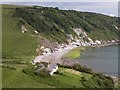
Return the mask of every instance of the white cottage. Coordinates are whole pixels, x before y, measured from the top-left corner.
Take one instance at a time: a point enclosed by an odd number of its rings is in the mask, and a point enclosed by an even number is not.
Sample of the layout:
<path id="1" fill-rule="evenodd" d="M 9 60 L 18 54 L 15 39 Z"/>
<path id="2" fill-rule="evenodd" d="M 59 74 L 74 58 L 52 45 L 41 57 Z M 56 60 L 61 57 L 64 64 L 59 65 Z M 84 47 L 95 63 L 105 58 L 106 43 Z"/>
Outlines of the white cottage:
<path id="1" fill-rule="evenodd" d="M 97 40 L 94 42 L 97 44 L 101 44 L 101 41 Z"/>
<path id="2" fill-rule="evenodd" d="M 54 75 L 52 74 L 58 70 L 58 65 L 55 63 L 50 63 L 50 65 L 49 63 L 47 68 L 48 70 L 50 75 Z"/>
<path id="3" fill-rule="evenodd" d="M 44 62 L 40 63 L 36 68 L 35 66 L 36 70 L 35 72 L 40 73 L 41 73 L 42 70 L 46 70 L 49 75 L 50 73 L 51 77 L 54 73 L 55 72 L 58 70 L 58 65 L 55 63 L 46 63 Z"/>

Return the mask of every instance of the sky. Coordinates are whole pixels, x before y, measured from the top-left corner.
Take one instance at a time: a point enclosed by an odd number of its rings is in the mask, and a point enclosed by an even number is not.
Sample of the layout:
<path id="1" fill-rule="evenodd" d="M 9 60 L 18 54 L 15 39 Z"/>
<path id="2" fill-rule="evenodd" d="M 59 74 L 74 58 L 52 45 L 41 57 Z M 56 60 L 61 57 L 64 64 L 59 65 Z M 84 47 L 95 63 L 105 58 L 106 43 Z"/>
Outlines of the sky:
<path id="1" fill-rule="evenodd" d="M 48 7 L 57 7 L 64 10 L 74 10 L 87 12 L 85 11 L 90 12 L 100 13 L 112 16 L 118 16 L 118 0 L 108 0 L 110 1 L 106 0 L 99 0 L 100 1 L 102 2 L 98 2 L 98 0 L 90 0 L 89 1 L 87 0 L 78 0 L 76 1 L 74 0 L 75 1 L 71 0 L 73 1 L 69 0 L 69 1 L 67 0 L 67 2 L 65 2 L 62 0 L 60 1 L 62 1 L 64 2 L 61 2 L 58 0 L 57 0 L 58 2 L 50 2 L 50 0 L 49 0 L 49 3 L 47 0 L 44 0 L 45 1 L 43 2 L 40 1 L 44 1 L 43 0 L 39 0 L 39 3 L 38 0 L 17 0 L 17 2 L 14 2 L 14 0 L 2 0 L 3 3 L 22 5 L 36 5 Z M 51 0 L 52 1 L 54 0 Z M 31 2 L 28 2 L 29 1 Z"/>

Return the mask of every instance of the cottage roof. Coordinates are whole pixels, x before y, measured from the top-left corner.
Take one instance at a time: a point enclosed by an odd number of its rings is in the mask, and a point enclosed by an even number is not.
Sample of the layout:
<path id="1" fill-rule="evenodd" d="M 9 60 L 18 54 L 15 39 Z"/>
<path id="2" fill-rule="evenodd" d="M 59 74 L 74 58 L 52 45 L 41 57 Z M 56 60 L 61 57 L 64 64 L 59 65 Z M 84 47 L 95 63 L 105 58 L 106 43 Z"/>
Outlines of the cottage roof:
<path id="1" fill-rule="evenodd" d="M 56 68 L 57 64 L 55 63 L 50 63 L 49 67 L 48 68 L 49 71 L 51 71 Z"/>

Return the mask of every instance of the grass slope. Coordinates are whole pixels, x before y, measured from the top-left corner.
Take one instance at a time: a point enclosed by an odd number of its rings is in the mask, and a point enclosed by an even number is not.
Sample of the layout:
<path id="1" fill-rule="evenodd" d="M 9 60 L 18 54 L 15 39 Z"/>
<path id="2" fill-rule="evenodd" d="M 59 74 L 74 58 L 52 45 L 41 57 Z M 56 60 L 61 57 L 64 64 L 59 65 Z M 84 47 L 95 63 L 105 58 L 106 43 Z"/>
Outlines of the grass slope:
<path id="1" fill-rule="evenodd" d="M 2 48 L 3 57 L 16 58 L 20 58 L 25 61 L 30 61 L 33 55 L 34 57 L 35 55 L 35 51 L 37 44 L 36 39 L 31 36 L 27 34 L 23 34 L 21 33 L 21 29 L 18 25 L 19 21 L 21 18 L 17 18 L 13 16 L 13 14 L 15 11 L 14 6 L 3 6 L 2 15 L 2 28 L 3 26 L 2 31 L 2 40 L 3 38 L 2 42 L 3 50 Z"/>
<path id="2" fill-rule="evenodd" d="M 59 68 L 59 70 L 57 71 L 62 72 L 62 75 L 56 74 L 55 74 L 51 77 L 46 77 L 38 76 L 34 74 L 34 70 L 32 66 L 31 68 L 30 66 L 24 69 L 25 74 L 26 74 L 33 79 L 41 83 L 42 83 L 52 86 L 59 88 L 76 88 L 74 87 L 79 88 L 85 88 L 80 80 L 82 80 L 80 78 L 84 76 L 87 78 L 90 77 L 90 74 L 85 74 L 87 73 L 83 74 L 84 73 L 75 74 L 70 72 L 68 72 L 73 69 L 69 69 L 69 70 L 65 68 Z M 74 72 L 78 72 L 76 71 L 74 70 Z"/>
<path id="3" fill-rule="evenodd" d="M 120 33 L 115 27 L 116 26 L 118 26 L 118 18 L 116 17 L 112 17 L 105 15 L 94 13 L 80 12 L 72 10 L 59 10 L 58 8 L 54 8 L 37 6 L 32 6 L 34 7 L 17 8 L 16 11 L 17 13 L 15 14 L 19 17 L 21 17 L 32 26 L 39 32 L 43 34 L 44 36 L 50 40 L 52 40 L 56 41 L 60 43 L 67 42 L 67 38 L 66 34 L 72 34 L 74 37 L 77 36 L 73 30 L 71 29 L 74 28 L 80 28 L 86 31 L 89 36 L 93 39 L 95 40 L 98 39 L 106 40 L 117 39 L 117 37 Z"/>
<path id="4" fill-rule="evenodd" d="M 14 14 L 16 11 L 16 9 L 14 9 L 18 6 L 6 5 L 3 5 L 2 16 L 3 20 L 2 21 L 2 44 L 3 64 L 1 64 L 5 67 L 2 67 L 2 82 L 3 88 L 43 88 L 41 87 L 48 88 L 53 87 L 66 88 L 71 87 L 69 88 L 80 87 L 94 87 L 93 85 L 97 86 L 95 87 L 100 87 L 98 84 L 98 79 L 93 78 L 90 74 L 86 73 L 80 73 L 78 74 L 70 73 L 73 72 L 77 73 L 77 71 L 68 70 L 69 69 L 63 68 L 59 68 L 60 72 L 61 70 L 63 74 L 62 75 L 56 74 L 52 77 L 44 78 L 39 76 L 35 76 L 33 67 L 29 66 L 28 62 L 30 62 L 33 58 L 34 55 L 35 57 L 35 50 L 37 46 L 36 38 L 31 36 L 29 33 L 22 34 L 21 32 L 21 28 L 19 27 L 19 23 L 21 19 L 23 18 L 14 16 Z M 63 29 L 65 29 L 66 28 L 66 31 L 61 31 L 56 35 L 58 36 L 54 36 L 58 31 L 62 29 L 60 28 L 62 26 L 57 25 L 58 27 L 54 26 L 56 27 L 52 28 L 53 31 L 52 34 L 53 39 L 62 42 L 61 40 L 63 40 L 63 42 L 65 42 L 63 33 L 67 32 L 67 27 L 62 28 Z M 32 25 L 33 23 L 30 24 L 27 20 L 26 28 L 27 26 L 27 29 L 32 29 L 33 31 L 35 27 L 33 28 L 34 25 Z M 26 70 L 24 73 L 22 72 L 23 68 Z M 85 78 L 85 81 L 83 82 L 82 76 L 83 77 Z M 52 37 L 48 35 L 51 33 L 47 33 L 48 36 L 46 37 Z M 73 32 L 69 31 L 68 32 L 74 34 Z M 20 6 L 19 6 L 20 8 L 24 8 Z M 89 83 L 89 79 L 90 81 L 92 83 Z M 62 39 L 60 38 L 58 37 L 62 37 Z M 25 15 L 22 13 L 21 13 L 21 14 Z M 30 15 L 29 13 L 28 17 Z M 53 19 L 52 22 L 54 22 Z M 46 33 L 47 32 L 43 33 L 46 34 Z M 99 82 L 101 80 L 100 78 Z M 30 33 L 32 32 L 31 30 Z M 64 11 L 63 13 L 65 13 Z M 63 20 L 62 18 L 61 20 Z M 36 23 L 38 23 L 37 21 Z M 73 23 L 72 21 L 71 23 Z M 68 71 L 72 71 L 70 72 Z M 38 29 L 38 26 L 37 27 Z"/>
<path id="5" fill-rule="evenodd" d="M 113 88 L 113 84 L 111 79 L 108 77 L 109 78 L 103 77 L 105 76 L 101 74 L 97 74 L 93 73 L 91 74 L 87 73 L 74 70 L 74 69 L 59 67 L 58 71 L 59 73 L 54 74 L 52 77 L 48 76 L 50 77 L 46 76 L 48 77 L 44 76 L 36 75 L 34 71 L 34 67 L 32 66 L 30 66 L 23 69 L 23 71 L 24 73 L 33 79 L 41 83 L 47 84 L 48 85 L 53 86 L 57 88 Z"/>
<path id="6" fill-rule="evenodd" d="M 22 64 L 22 62 L 29 63 L 32 59 L 33 61 L 33 56 L 35 56 L 35 50 L 37 46 L 37 43 L 35 38 L 26 33 L 27 34 L 23 34 L 21 33 L 21 29 L 18 25 L 18 24 L 21 19 L 21 18 L 14 17 L 13 14 L 15 12 L 15 8 L 19 6 L 5 5 L 3 5 L 2 12 L 2 31 L 2 52 L 3 56 L 2 60 L 3 64 L 1 65 L 8 67 L 6 66 L 12 67 L 18 69 L 16 70 L 8 68 L 2 68 L 2 87 L 5 88 L 29 88 L 27 87 L 33 88 L 46 87 L 46 88 L 51 86 L 45 84 L 39 83 L 36 81 L 32 79 L 25 74 L 21 71 L 23 68 L 27 66 L 27 64 Z M 32 28 L 28 23 L 27 26 L 28 28 Z"/>
<path id="7" fill-rule="evenodd" d="M 27 87 L 32 88 L 42 88 L 47 87 L 45 88 L 50 88 L 50 86 L 42 83 L 38 83 L 38 82 L 32 79 L 22 72 L 23 71 L 6 68 L 3 68 L 2 72 L 3 76 L 2 79 L 3 77 L 2 83 L 2 87 L 5 88 L 29 88 Z"/>
<path id="8" fill-rule="evenodd" d="M 74 59 L 79 58 L 82 52 L 83 50 L 84 52 L 85 47 L 78 47 L 74 49 L 73 49 L 63 56 L 63 58 L 73 58 Z"/>

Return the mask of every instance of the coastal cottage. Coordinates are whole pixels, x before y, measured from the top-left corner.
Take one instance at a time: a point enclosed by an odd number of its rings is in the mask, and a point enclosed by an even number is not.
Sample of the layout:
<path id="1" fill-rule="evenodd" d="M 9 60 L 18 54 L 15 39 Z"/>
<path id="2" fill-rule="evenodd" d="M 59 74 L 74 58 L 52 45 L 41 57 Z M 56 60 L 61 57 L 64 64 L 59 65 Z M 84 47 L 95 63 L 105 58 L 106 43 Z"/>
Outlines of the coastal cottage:
<path id="1" fill-rule="evenodd" d="M 47 71 L 44 73 L 50 74 L 52 76 L 54 73 L 55 72 L 58 70 L 58 65 L 55 63 L 47 63 L 43 62 L 41 63 L 36 67 L 35 65 L 36 71 L 35 72 L 39 74 L 41 74 L 43 69 L 44 70 Z"/>
<path id="2" fill-rule="evenodd" d="M 34 32 L 37 34 L 38 34 L 38 31 L 35 30 Z"/>
<path id="3" fill-rule="evenodd" d="M 48 70 L 50 75 L 54 75 L 52 74 L 58 70 L 58 65 L 55 63 L 50 63 L 52 64 L 48 64 L 47 70 Z"/>
<path id="4" fill-rule="evenodd" d="M 23 33 L 27 32 L 27 28 L 26 30 L 25 26 L 20 27 L 22 28 L 22 33 Z"/>
<path id="5" fill-rule="evenodd" d="M 90 38 L 88 38 L 89 42 L 89 44 L 94 45 L 94 43 L 92 39 Z"/>
<path id="6" fill-rule="evenodd" d="M 46 53 L 50 53 L 51 51 L 52 50 L 48 48 L 44 48 L 43 51 Z"/>
<path id="7" fill-rule="evenodd" d="M 115 40 L 111 40 L 112 43 L 115 43 Z"/>
<path id="8" fill-rule="evenodd" d="M 46 47 L 42 46 L 41 45 L 40 49 L 44 49 Z"/>
<path id="9" fill-rule="evenodd" d="M 96 39 L 95 44 L 101 44 L 101 41 L 97 40 Z"/>

